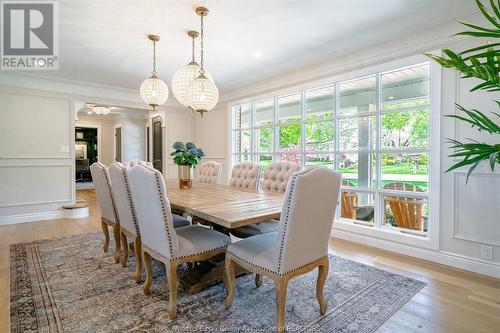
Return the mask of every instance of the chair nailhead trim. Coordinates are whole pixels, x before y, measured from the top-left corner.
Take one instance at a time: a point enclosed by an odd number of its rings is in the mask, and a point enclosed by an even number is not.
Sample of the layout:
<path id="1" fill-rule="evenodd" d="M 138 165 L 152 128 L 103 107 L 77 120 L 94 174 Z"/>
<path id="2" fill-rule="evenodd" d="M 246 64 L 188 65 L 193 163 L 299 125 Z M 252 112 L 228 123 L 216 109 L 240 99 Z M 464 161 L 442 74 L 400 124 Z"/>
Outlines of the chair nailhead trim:
<path id="1" fill-rule="evenodd" d="M 103 164 L 98 162 L 99 163 L 98 165 L 101 169 L 104 175 L 104 177 L 106 181 L 106 186 L 112 202 L 113 210 L 115 217 L 115 221 L 110 221 L 116 224 L 119 224 L 119 217 L 115 202 L 114 197 L 111 190 L 111 182 L 109 178 L 109 175 L 107 171 L 107 167 Z"/>
<path id="2" fill-rule="evenodd" d="M 160 173 L 156 170 L 154 170 L 154 174 L 156 179 L 157 187 L 158 191 L 159 199 L 161 205 L 163 216 L 164 221 L 167 233 L 167 237 L 169 245 L 170 255 L 172 257 L 174 257 L 172 239 L 172 232 L 176 232 L 175 231 L 171 231 L 168 222 L 165 205 L 164 200 L 164 193 L 162 193 L 162 189 L 160 183 L 160 179 L 158 173 Z"/>
<path id="3" fill-rule="evenodd" d="M 192 254 L 183 256 L 179 256 L 172 259 L 180 259 L 202 254 L 218 250 L 222 250 L 227 248 L 228 244 L 218 247 L 212 249 L 206 250 Z"/>
<path id="4" fill-rule="evenodd" d="M 282 260 L 283 253 L 287 231 L 287 226 L 289 219 L 291 207 L 291 204 L 293 196 L 297 178 L 298 177 L 297 175 L 293 175 L 291 179 L 290 186 L 290 193 L 287 199 L 287 205 L 285 217 L 283 225 L 282 239 L 281 237 L 280 242 L 280 249 L 278 261 L 278 271 L 281 272 Z"/>
<path id="5" fill-rule="evenodd" d="M 134 224 L 136 231 L 136 235 L 140 236 L 140 230 L 139 228 L 137 219 L 135 209 L 133 202 L 129 184 L 128 176 L 126 171 L 127 169 L 124 165 L 120 164 L 117 164 L 120 168 L 122 172 L 122 179 L 124 183 L 125 187 L 127 191 L 127 197 L 128 195 L 130 209 Z"/>

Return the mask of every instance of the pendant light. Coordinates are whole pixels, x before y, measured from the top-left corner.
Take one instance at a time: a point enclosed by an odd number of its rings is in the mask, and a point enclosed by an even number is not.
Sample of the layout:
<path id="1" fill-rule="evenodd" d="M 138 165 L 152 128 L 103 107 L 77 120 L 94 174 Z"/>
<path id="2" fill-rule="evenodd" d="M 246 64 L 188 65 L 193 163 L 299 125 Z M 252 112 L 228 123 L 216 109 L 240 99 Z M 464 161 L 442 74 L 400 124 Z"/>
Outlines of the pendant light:
<path id="1" fill-rule="evenodd" d="M 95 114 L 102 115 L 108 114 L 111 110 L 110 106 L 105 105 L 95 104 L 96 105 L 92 105 L 92 110 Z"/>
<path id="2" fill-rule="evenodd" d="M 218 89 L 215 84 L 207 75 L 204 68 L 204 27 L 203 23 L 204 17 L 208 15 L 208 9 L 203 7 L 196 8 L 196 12 L 200 17 L 201 22 L 200 29 L 200 44 L 201 48 L 200 53 L 200 65 L 199 74 L 195 80 L 192 83 L 188 89 L 187 96 L 189 107 L 198 112 L 203 116 L 205 112 L 212 110 L 218 102 L 219 94 Z"/>
<path id="3" fill-rule="evenodd" d="M 176 71 L 172 80 L 172 91 L 179 103 L 185 106 L 189 107 L 189 102 L 187 97 L 188 93 L 188 89 L 199 74 L 200 69 L 200 65 L 196 62 L 195 57 L 195 40 L 200 34 L 196 31 L 190 31 L 186 34 L 192 39 L 192 57 L 190 62 L 186 65 Z M 213 81 L 209 73 L 205 70 L 205 75 L 211 80 Z"/>
<path id="4" fill-rule="evenodd" d="M 156 44 L 160 39 L 160 37 L 156 35 L 148 35 L 147 38 L 153 42 L 153 67 L 152 76 L 143 82 L 140 87 L 140 94 L 145 103 L 151 106 L 153 111 L 156 111 L 156 107 L 157 107 L 165 103 L 169 95 L 169 91 L 167 85 L 163 81 L 158 78 L 156 70 Z"/>

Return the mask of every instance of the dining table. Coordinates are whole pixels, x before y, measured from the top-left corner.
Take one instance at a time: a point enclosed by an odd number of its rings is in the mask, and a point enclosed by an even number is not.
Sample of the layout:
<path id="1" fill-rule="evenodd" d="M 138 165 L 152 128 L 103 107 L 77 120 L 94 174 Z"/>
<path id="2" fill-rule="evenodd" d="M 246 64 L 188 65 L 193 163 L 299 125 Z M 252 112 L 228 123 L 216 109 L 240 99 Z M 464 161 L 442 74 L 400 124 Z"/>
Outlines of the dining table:
<path id="1" fill-rule="evenodd" d="M 172 178 L 165 178 L 166 194 L 171 206 L 172 211 L 179 213 L 184 213 L 192 217 L 193 222 L 197 221 L 218 231 L 230 234 L 231 229 L 247 225 L 273 220 L 279 220 L 282 208 L 284 193 L 254 189 L 230 187 L 229 185 L 201 183 L 193 180 L 191 188 L 180 188 L 178 179 Z M 199 292 L 209 286 L 221 282 L 223 274 L 223 255 L 201 263 L 197 263 L 192 267 L 179 273 L 179 280 L 182 288 L 192 294 Z M 244 274 L 245 270 L 241 269 L 236 274 Z"/>

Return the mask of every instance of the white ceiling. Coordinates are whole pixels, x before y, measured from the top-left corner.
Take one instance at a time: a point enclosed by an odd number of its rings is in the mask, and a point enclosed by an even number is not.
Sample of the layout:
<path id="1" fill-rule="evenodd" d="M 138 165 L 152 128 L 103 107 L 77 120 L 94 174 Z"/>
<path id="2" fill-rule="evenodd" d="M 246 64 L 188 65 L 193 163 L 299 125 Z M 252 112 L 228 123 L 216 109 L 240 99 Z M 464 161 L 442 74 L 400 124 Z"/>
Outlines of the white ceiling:
<path id="1" fill-rule="evenodd" d="M 160 34 L 161 38 L 158 48 L 158 75 L 169 84 L 175 71 L 190 60 L 190 41 L 186 34 L 186 30 L 199 29 L 199 19 L 193 9 L 202 4 L 209 8 L 210 13 L 206 20 L 206 67 L 211 73 L 222 92 L 248 81 L 280 74 L 296 68 L 311 65 L 345 51 L 406 37 L 414 31 L 427 29 L 476 12 L 475 3 L 470 0 L 254 0 L 214 0 L 208 1 L 152 0 L 122 0 L 118 1 L 60 0 L 60 62 L 59 71 L 41 71 L 36 74 L 89 82 L 118 87 L 137 89 L 142 81 L 151 74 L 151 43 L 144 37 L 150 33 Z M 261 53 L 261 58 L 255 58 L 254 53 Z"/>

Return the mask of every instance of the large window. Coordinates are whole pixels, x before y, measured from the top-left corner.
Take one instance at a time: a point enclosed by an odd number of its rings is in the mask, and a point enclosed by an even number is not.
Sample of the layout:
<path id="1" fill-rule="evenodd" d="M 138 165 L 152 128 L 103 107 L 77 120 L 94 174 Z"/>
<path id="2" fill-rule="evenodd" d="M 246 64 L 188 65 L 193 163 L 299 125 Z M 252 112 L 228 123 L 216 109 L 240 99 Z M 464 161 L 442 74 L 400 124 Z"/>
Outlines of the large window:
<path id="1" fill-rule="evenodd" d="M 427 62 L 345 81 L 341 81 L 320 87 L 250 102 L 232 107 L 232 164 L 250 160 L 264 168 L 276 161 L 289 161 L 308 168 L 326 167 L 341 171 L 343 178 L 338 213 L 341 221 L 427 237 L 428 230 L 428 201 L 430 190 L 429 164 L 430 150 L 429 138 L 431 105 L 430 86 L 430 64 Z"/>

